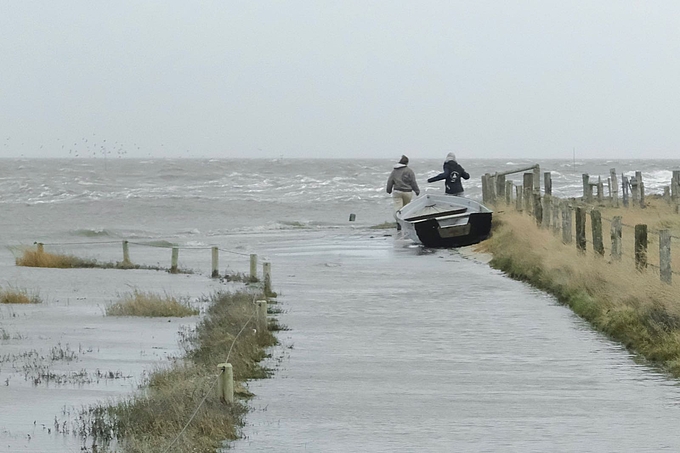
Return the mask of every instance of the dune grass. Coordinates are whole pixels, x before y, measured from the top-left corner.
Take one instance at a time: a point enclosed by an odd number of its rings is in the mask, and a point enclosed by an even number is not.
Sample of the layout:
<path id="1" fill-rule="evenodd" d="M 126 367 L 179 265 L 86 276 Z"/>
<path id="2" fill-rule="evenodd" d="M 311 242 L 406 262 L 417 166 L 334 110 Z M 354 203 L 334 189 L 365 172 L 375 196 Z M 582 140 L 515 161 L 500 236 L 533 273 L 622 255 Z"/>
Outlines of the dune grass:
<path id="1" fill-rule="evenodd" d="M 189 305 L 186 301 L 182 301 L 173 296 L 156 294 L 156 293 L 135 290 L 125 295 L 117 302 L 106 307 L 106 316 L 128 316 L 151 317 L 185 317 L 199 314 L 199 310 Z"/>
<path id="2" fill-rule="evenodd" d="M 40 298 L 38 294 L 31 294 L 25 289 L 11 287 L 1 288 L 0 286 L 0 304 L 35 304 L 42 303 L 42 299 Z"/>
<path id="3" fill-rule="evenodd" d="M 661 283 L 658 274 L 652 269 L 642 272 L 636 271 L 632 257 L 633 235 L 624 231 L 624 258 L 621 262 L 608 259 L 609 247 L 605 257 L 595 256 L 589 243 L 586 255 L 577 252 L 575 244 L 562 244 L 561 239 L 547 230 L 539 230 L 532 218 L 511 211 L 495 214 L 492 238 L 479 246 L 493 254 L 492 266 L 504 271 L 513 278 L 525 281 L 552 294 L 599 330 L 651 362 L 667 370 L 675 376 L 680 377 L 680 299 L 678 295 L 678 284 L 668 285 Z M 603 216 L 621 215 L 624 223 L 631 225 L 644 221 L 653 230 L 671 219 L 661 212 L 610 208 L 603 210 Z M 650 252 L 654 249 L 650 233 Z M 655 208 L 663 212 L 663 206 Z M 588 241 L 592 239 L 588 230 Z"/>
<path id="4" fill-rule="evenodd" d="M 239 381 L 267 376 L 268 372 L 258 364 L 266 356 L 265 348 L 277 343 L 271 332 L 254 331 L 254 298 L 263 298 L 244 291 L 233 293 L 219 293 L 214 295 L 204 319 L 183 341 L 187 353 L 184 361 L 175 362 L 172 368 L 153 373 L 145 390 L 137 395 L 116 404 L 95 406 L 83 411 L 79 418 L 79 434 L 93 441 L 92 451 L 107 451 L 107 445 L 114 439 L 118 442 L 115 451 L 134 452 L 165 451 L 199 407 L 194 419 L 170 451 L 213 452 L 222 446 L 223 441 L 238 438 L 247 408 L 242 399 L 248 397 Z M 221 403 L 216 395 L 215 384 L 218 373 L 217 365 L 224 360 L 231 347 L 229 361 L 233 366 L 236 391 L 234 404 Z"/>

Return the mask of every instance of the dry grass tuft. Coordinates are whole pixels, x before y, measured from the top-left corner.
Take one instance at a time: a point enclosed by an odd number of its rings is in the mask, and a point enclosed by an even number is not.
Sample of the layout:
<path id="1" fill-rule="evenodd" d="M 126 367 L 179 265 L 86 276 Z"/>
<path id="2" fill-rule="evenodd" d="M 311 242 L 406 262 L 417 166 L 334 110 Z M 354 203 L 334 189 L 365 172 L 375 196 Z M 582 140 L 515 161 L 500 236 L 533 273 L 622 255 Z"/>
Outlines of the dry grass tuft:
<path id="1" fill-rule="evenodd" d="M 86 260 L 70 255 L 56 254 L 44 252 L 40 252 L 35 250 L 24 250 L 22 256 L 16 259 L 16 265 L 30 267 L 55 268 L 82 268 L 95 267 L 96 263 L 94 260 Z"/>
<path id="2" fill-rule="evenodd" d="M 185 363 L 177 362 L 173 368 L 153 373 L 145 392 L 132 398 L 110 406 L 94 406 L 82 412 L 79 418 L 79 432 L 81 436 L 93 438 L 97 451 L 106 451 L 106 445 L 115 438 L 118 442 L 116 451 L 135 452 L 164 451 L 181 431 L 196 409 L 200 406 L 195 417 L 171 451 L 213 452 L 222 447 L 222 440 L 237 438 L 247 409 L 246 405 L 237 400 L 232 404 L 224 404 L 218 400 L 214 386 L 218 374 L 217 363 L 223 360 L 234 342 L 229 361 L 233 365 L 235 381 L 267 376 L 267 371 L 257 364 L 265 355 L 264 348 L 277 342 L 271 333 L 253 331 L 255 307 L 253 294 L 244 292 L 215 294 L 212 298 L 212 303 L 204 319 L 184 341 L 188 351 Z"/>
<path id="3" fill-rule="evenodd" d="M 181 301 L 174 297 L 166 295 L 161 295 L 150 292 L 146 292 L 135 290 L 133 292 L 125 295 L 117 302 L 106 307 L 106 316 L 130 316 L 153 317 L 184 317 L 197 315 L 199 310 L 191 306 L 186 302 Z"/>
<path id="4" fill-rule="evenodd" d="M 38 294 L 31 294 L 26 290 L 9 287 L 7 288 L 0 288 L 0 304 L 35 304 L 42 303 L 42 301 Z"/>
<path id="5" fill-rule="evenodd" d="M 501 269 L 514 278 L 526 281 L 537 287 L 552 293 L 595 327 L 651 361 L 663 366 L 675 375 L 680 377 L 680 304 L 677 296 L 678 286 L 661 283 L 658 274 L 650 269 L 644 272 L 637 272 L 631 257 L 632 243 L 627 245 L 624 232 L 624 259 L 619 262 L 595 255 L 590 244 L 585 255 L 578 252 L 574 243 L 566 245 L 557 237 L 547 230 L 538 230 L 533 219 L 513 212 L 496 215 L 493 237 L 483 245 L 493 254 L 492 266 Z M 628 211 L 619 209 L 614 215 L 624 215 L 623 222 L 633 224 L 645 216 L 635 210 L 626 218 Z M 664 216 L 646 216 L 646 222 L 652 228 L 656 227 L 650 220 L 664 221 Z M 588 231 L 588 239 L 592 240 Z"/>

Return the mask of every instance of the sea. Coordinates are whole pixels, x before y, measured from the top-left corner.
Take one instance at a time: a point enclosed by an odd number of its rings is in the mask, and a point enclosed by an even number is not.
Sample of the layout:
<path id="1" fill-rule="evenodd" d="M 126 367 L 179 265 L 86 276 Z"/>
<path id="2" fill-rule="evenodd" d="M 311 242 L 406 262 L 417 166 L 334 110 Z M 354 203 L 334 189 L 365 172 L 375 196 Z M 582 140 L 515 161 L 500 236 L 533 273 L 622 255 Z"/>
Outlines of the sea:
<path id="1" fill-rule="evenodd" d="M 105 307 L 127 291 L 140 290 L 177 294 L 199 304 L 210 293 L 237 288 L 234 284 L 210 278 L 212 247 L 219 247 L 219 273 L 248 272 L 250 253 L 271 264 L 274 290 L 278 292 L 277 316 L 284 327 L 266 365 L 273 369 L 272 378 L 248 383 L 253 396 L 241 439 L 224 445 L 235 451 L 385 452 L 680 451 L 676 427 L 680 412 L 679 382 L 636 359 L 620 345 L 607 340 L 551 297 L 489 267 L 485 260 L 456 250 L 428 250 L 406 241 L 392 227 L 373 228 L 394 221 L 392 203 L 384 185 L 395 162 L 389 159 L 0 159 L 0 287 L 24 288 L 41 296 L 43 304 L 0 307 L 0 452 L 58 452 L 91 451 L 92 446 L 78 435 L 79 410 L 99 402 L 116 401 L 139 391 L 149 373 L 181 356 L 180 335 L 199 320 L 199 316 L 175 321 L 104 317 Z M 680 160 L 595 160 L 460 159 L 471 178 L 464 182 L 465 196 L 481 201 L 481 175 L 538 164 L 552 175 L 553 193 L 561 197 L 581 196 L 583 172 L 606 181 L 611 169 L 629 176 L 641 170 L 647 194 L 662 193 Z M 16 267 L 14 258 L 41 242 L 47 250 L 108 262 L 122 260 L 122 241 L 129 241 L 132 262 L 169 267 L 172 247 L 179 247 L 179 265 L 193 273 L 176 275 L 150 270 L 40 269 Z M 442 160 L 412 158 L 410 163 L 423 193 L 443 193 L 443 182 L 426 183 L 442 169 Z M 42 365 L 28 363 L 28 357 L 47 357 Z M 521 185 L 521 173 L 507 178 Z"/>

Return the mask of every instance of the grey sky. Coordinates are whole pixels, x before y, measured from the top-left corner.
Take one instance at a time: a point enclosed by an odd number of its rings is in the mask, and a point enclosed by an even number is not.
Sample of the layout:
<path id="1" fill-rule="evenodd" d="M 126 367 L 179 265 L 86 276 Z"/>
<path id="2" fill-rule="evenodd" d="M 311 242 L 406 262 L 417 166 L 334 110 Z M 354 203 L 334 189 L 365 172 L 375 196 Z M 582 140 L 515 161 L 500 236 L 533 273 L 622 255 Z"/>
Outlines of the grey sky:
<path id="1" fill-rule="evenodd" d="M 13 1 L 0 2 L 0 156 L 101 157 L 103 145 L 111 157 L 398 157 L 402 152 L 414 157 L 442 157 L 451 150 L 461 157 L 571 157 L 573 147 L 579 157 L 679 157 L 680 139 L 680 4 L 677 0 L 497 1 L 226 1 L 204 2 L 150 1 Z"/>

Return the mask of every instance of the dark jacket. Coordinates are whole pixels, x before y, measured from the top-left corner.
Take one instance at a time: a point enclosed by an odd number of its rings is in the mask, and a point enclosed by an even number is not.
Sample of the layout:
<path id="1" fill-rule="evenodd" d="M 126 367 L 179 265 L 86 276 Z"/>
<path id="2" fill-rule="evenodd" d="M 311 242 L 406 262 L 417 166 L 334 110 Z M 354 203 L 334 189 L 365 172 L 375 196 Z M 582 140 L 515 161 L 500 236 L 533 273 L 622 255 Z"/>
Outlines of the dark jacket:
<path id="1" fill-rule="evenodd" d="M 453 195 L 463 193 L 464 191 L 461 180 L 462 179 L 468 180 L 471 176 L 464 170 L 462 166 L 455 161 L 449 160 L 444 163 L 443 168 L 443 172 L 433 177 L 428 179 L 429 183 L 438 181 L 444 179 L 445 181 L 446 193 Z"/>

